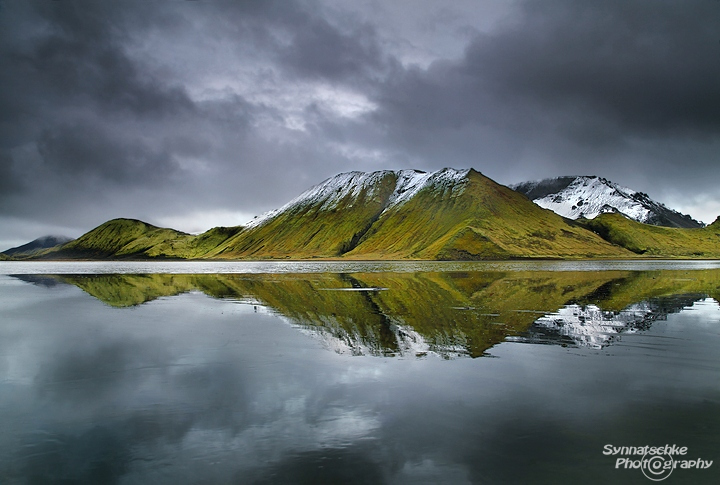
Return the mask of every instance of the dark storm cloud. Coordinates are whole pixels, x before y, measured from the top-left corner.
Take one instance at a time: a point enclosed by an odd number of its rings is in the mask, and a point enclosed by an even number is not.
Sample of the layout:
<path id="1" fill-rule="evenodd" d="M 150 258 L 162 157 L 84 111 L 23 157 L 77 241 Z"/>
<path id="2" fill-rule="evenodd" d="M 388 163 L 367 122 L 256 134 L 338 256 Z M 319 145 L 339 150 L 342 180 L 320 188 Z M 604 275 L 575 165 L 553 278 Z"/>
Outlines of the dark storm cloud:
<path id="1" fill-rule="evenodd" d="M 84 183 L 98 181 L 106 183 L 123 185 L 132 182 L 140 184 L 153 182 L 171 176 L 177 168 L 170 155 L 160 146 L 154 146 L 136 139 L 130 139 L 108 131 L 102 127 L 90 124 L 76 124 L 55 127 L 42 133 L 38 141 L 38 149 L 44 163 L 42 168 L 53 171 L 53 177 L 68 178 L 73 182 Z"/>
<path id="2" fill-rule="evenodd" d="M 50 185 L 61 185 L 69 189 L 86 188 L 84 194 L 91 195 L 97 185 L 110 184 L 145 183 L 174 170 L 172 158 L 162 145 L 154 145 L 123 128 L 119 122 L 126 119 L 162 121 L 179 116 L 187 116 L 195 108 L 181 87 L 164 85 L 150 74 L 147 68 L 130 59 L 123 48 L 122 12 L 111 6 L 70 2 L 37 2 L 31 5 L 4 5 L 4 23 L 9 29 L 3 37 L 2 62 L 4 68 L 0 80 L 3 87 L 0 103 L 5 108 L 0 116 L 3 168 L 15 192 L 21 190 L 34 199 Z M 72 209 L 71 202 L 87 203 L 78 192 L 59 194 L 65 209 Z M 24 144 L 29 155 L 17 153 Z M 20 205 L 26 208 L 33 204 L 21 199 Z M 18 20 L 13 26 L 9 20 Z"/>
<path id="3" fill-rule="evenodd" d="M 349 16 L 330 19 L 319 5 L 312 2 L 278 1 L 264 2 L 242 2 L 212 3 L 204 5 L 204 9 L 194 12 L 223 17 L 218 22 L 222 24 L 227 21 L 230 25 L 225 26 L 234 40 L 248 42 L 267 59 L 271 59 L 279 70 L 285 72 L 291 79 L 298 76 L 329 81 L 358 83 L 386 69 L 390 59 L 381 48 L 376 30 L 372 25 Z"/>
<path id="4" fill-rule="evenodd" d="M 8 153 L 0 151 L 0 193 L 6 194 L 15 193 L 24 189 L 24 182 L 17 176 L 16 171 L 13 166 L 13 159 Z"/>
<path id="5" fill-rule="evenodd" d="M 368 445 L 354 445 L 338 449 L 324 449 L 315 451 L 297 452 L 266 468 L 249 473 L 246 469 L 237 472 L 234 481 L 241 482 L 248 480 L 248 474 L 252 477 L 249 481 L 258 485 L 280 483 L 313 483 L 374 484 L 390 483 L 384 476 L 382 468 L 380 464 L 372 460 L 372 448 Z"/>
<path id="6" fill-rule="evenodd" d="M 309 19 L 305 28 L 296 32 L 289 47 L 280 53 L 285 64 L 300 74 L 330 80 L 347 80 L 359 77 L 363 81 L 375 71 L 380 71 L 384 68 L 383 55 L 377 41 L 374 29 L 367 25 L 358 26 L 348 33 L 343 33 L 323 19 Z"/>
<path id="7" fill-rule="evenodd" d="M 605 118 L 607 122 L 641 135 L 702 134 L 715 132 L 720 124 L 720 91 L 717 87 L 720 79 L 720 49 L 718 44 L 720 28 L 720 5 L 716 2 L 704 1 L 684 3 L 649 1 L 581 2 L 561 0 L 554 2 L 529 3 L 518 26 L 491 38 L 479 38 L 468 47 L 463 73 L 485 79 L 490 89 L 507 99 L 517 96 L 518 100 L 538 103 L 544 109 L 574 111 L 581 123 L 587 118 Z"/>
<path id="8" fill-rule="evenodd" d="M 399 126 L 410 131 L 451 130 L 467 126 L 500 130 L 512 135 L 553 131 L 564 141 L 593 148 L 599 143 L 621 148 L 627 138 L 638 137 L 714 138 L 720 122 L 720 49 L 718 43 L 720 28 L 720 6 L 715 2 L 583 2 L 560 0 L 552 2 L 528 2 L 522 14 L 509 26 L 497 33 L 478 35 L 467 48 L 464 57 L 457 62 L 438 61 L 426 69 L 408 69 L 389 82 L 380 103 L 383 108 L 378 117 L 389 127 Z"/>
<path id="9" fill-rule="evenodd" d="M 25 56 L 19 55 L 19 62 L 25 61 L 32 76 L 45 82 L 50 92 L 77 102 L 89 101 L 97 103 L 99 108 L 139 116 L 173 116 L 184 110 L 191 110 L 193 105 L 182 88 L 165 85 L 151 74 L 147 66 L 142 66 L 128 57 L 122 45 L 122 40 L 116 32 L 119 27 L 112 24 L 113 14 L 105 12 L 92 12 L 96 7 L 89 5 L 77 6 L 71 3 L 66 6 L 59 2 L 53 2 L 54 8 L 48 12 L 47 19 L 55 27 L 47 36 L 40 39 Z"/>
<path id="10" fill-rule="evenodd" d="M 275 208 L 322 179 L 342 171 L 408 168 L 476 167 L 502 183 L 573 173 L 595 173 L 654 195 L 653 187 L 707 194 L 714 201 L 711 180 L 703 171 L 716 171 L 720 118 L 720 3 L 711 0 L 606 2 L 555 0 L 506 4 L 408 2 L 385 8 L 381 4 L 289 1 L 205 2 L 3 2 L 0 14 L 0 216 L 87 230 L 111 217 L 135 217 L 161 224 L 162 218 L 218 209 L 248 217 Z M 485 25 L 475 8 L 500 21 Z"/>
<path id="11" fill-rule="evenodd" d="M 115 116 L 130 115 L 145 117 L 174 116 L 184 110 L 191 110 L 193 105 L 181 87 L 164 84 L 152 74 L 150 66 L 144 66 L 129 58 L 123 44 L 128 41 L 123 32 L 125 18 L 110 4 L 66 2 L 35 2 L 36 10 L 16 13 L 20 21 L 13 25 L 11 15 L 16 12 L 4 12 L 7 31 L 3 37 L 2 61 L 5 67 L 1 82 L 4 88 L 2 117 L 3 127 L 20 123 L 31 137 L 44 124 L 61 122 L 67 114 L 66 110 L 93 109 L 100 113 L 111 113 Z M 11 5 L 15 9 L 32 10 L 30 6 L 22 7 Z"/>
<path id="12" fill-rule="evenodd" d="M 344 159 L 329 153 L 316 140 L 317 131 L 303 133 L 287 129 L 285 108 L 280 102 L 250 101 L 234 86 L 207 91 L 204 83 L 216 73 L 205 71 L 208 65 L 233 83 L 235 71 L 221 72 L 223 67 L 245 67 L 264 79 L 250 90 L 270 89 L 303 100 L 302 86 L 295 86 L 297 81 L 362 84 L 362 79 L 384 66 L 374 31 L 369 25 L 349 20 L 347 32 L 324 18 L 315 6 L 290 2 L 188 2 L 162 5 L 143 2 L 33 2 L 3 5 L 0 86 L 0 144 L 3 178 L 2 213 L 71 224 L 73 219 L 90 217 L 95 225 L 106 219 L 96 211 L 104 203 L 125 211 L 122 215 L 150 218 L 190 208 L 239 209 L 249 217 L 282 202 L 328 175 L 348 167 L 335 167 Z M 323 120 L 336 116 L 322 111 Z M 313 174 L 326 167 L 321 178 Z"/>

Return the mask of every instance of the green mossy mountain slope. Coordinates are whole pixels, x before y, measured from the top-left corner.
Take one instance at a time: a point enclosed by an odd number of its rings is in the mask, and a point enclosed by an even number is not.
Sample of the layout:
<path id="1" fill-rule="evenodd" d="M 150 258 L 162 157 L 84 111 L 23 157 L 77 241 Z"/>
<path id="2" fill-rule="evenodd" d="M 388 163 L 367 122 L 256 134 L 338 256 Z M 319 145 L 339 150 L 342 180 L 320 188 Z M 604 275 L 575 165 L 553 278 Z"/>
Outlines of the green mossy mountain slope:
<path id="1" fill-rule="evenodd" d="M 188 234 L 171 229 L 157 227 L 138 220 L 130 219 L 113 219 L 95 228 L 77 239 L 66 244 L 57 249 L 44 252 L 41 257 L 56 259 L 93 259 L 116 258 L 185 258 L 187 251 L 187 246 L 194 237 Z"/>
<path id="2" fill-rule="evenodd" d="M 265 223 L 238 234 L 208 253 L 206 257 L 261 259 L 293 258 L 297 259 L 320 258 L 333 258 L 341 256 L 353 248 L 357 242 L 372 226 L 389 203 L 397 180 L 397 174 L 389 171 L 380 173 L 372 186 L 364 187 L 356 194 L 349 194 L 328 207 L 324 200 L 296 206 L 282 212 Z"/>
<path id="3" fill-rule="evenodd" d="M 60 247 L 44 251 L 38 256 L 44 259 L 152 259 L 156 258 L 175 259 L 192 259 L 201 258 L 227 240 L 242 231 L 243 227 L 215 227 L 199 235 L 192 235 L 171 229 L 157 227 L 139 220 L 119 218 L 109 221 L 97 227 L 75 240 Z"/>
<path id="4" fill-rule="evenodd" d="M 618 214 L 603 214 L 593 220 L 571 221 L 538 206 L 521 194 L 497 183 L 474 170 L 464 171 L 446 169 L 429 175 L 420 188 L 404 199 L 401 178 L 409 173 L 385 171 L 366 174 L 354 172 L 337 176 L 364 181 L 345 191 L 342 185 L 321 184 L 306 193 L 322 193 L 322 197 L 300 197 L 260 223 L 246 227 L 217 227 L 199 235 L 192 235 L 130 219 L 114 219 L 103 224 L 70 243 L 44 251 L 34 257 L 49 259 L 290 259 L 447 260 L 666 258 L 720 258 L 720 220 L 702 229 L 682 229 L 653 226 L 632 221 Z"/>
<path id="5" fill-rule="evenodd" d="M 582 221 L 583 225 L 596 233 L 611 243 L 621 246 L 638 255 L 654 257 L 694 258 L 704 258 L 715 259 L 720 258 L 720 218 L 707 227 L 695 229 L 686 229 L 662 227 L 639 223 L 616 213 L 602 214 L 594 219 Z"/>
<path id="6" fill-rule="evenodd" d="M 626 251 L 610 244 L 588 231 L 548 210 L 542 209 L 524 196 L 491 180 L 472 169 L 462 184 L 454 187 L 428 187 L 404 204 L 396 207 L 382 216 L 348 257 L 374 258 L 461 260 L 536 258 L 602 258 L 627 256 Z"/>
<path id="7" fill-rule="evenodd" d="M 630 271 L 488 271 L 478 272 L 273 274 L 241 275 L 234 274 L 60 275 L 53 278 L 76 286 L 113 307 L 135 306 L 162 297 L 198 290 L 214 298 L 257 301 L 309 330 L 331 335 L 351 348 L 362 348 L 373 355 L 396 355 L 401 352 L 401 333 L 416 332 L 435 351 L 441 353 L 454 350 L 475 357 L 482 355 L 491 347 L 510 336 L 523 334 L 541 315 L 550 314 L 569 304 L 596 305 L 602 310 L 619 313 L 634 303 L 675 295 L 720 298 L 720 270 L 665 270 L 636 272 Z M 355 288 L 386 288 L 381 291 L 344 291 Z"/>
<path id="8" fill-rule="evenodd" d="M 242 232 L 245 229 L 239 225 L 234 227 L 215 227 L 203 233 L 185 240 L 182 244 L 176 247 L 177 254 L 186 259 L 196 259 L 206 257 L 231 238 Z"/>
<path id="9" fill-rule="evenodd" d="M 252 259 L 287 258 L 415 259 L 474 260 L 524 258 L 607 258 L 630 257 L 632 253 L 608 243 L 593 233 L 547 210 L 540 208 L 524 196 L 491 180 L 471 169 L 462 180 L 455 184 L 431 183 L 405 202 L 387 207 L 398 176 L 390 171 L 371 189 L 361 191 L 356 197 L 346 197 L 330 210 L 324 209 L 322 201 L 282 213 L 265 223 L 238 234 L 207 255 L 211 257 Z"/>

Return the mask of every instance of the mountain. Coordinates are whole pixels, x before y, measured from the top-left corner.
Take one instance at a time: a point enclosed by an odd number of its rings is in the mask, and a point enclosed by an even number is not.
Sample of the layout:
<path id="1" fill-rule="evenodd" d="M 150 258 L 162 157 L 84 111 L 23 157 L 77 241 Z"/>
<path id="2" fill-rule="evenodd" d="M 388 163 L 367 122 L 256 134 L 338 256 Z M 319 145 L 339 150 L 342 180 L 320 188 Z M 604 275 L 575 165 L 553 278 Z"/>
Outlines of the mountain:
<path id="1" fill-rule="evenodd" d="M 447 168 L 429 173 L 412 170 L 344 173 L 329 179 L 307 191 L 281 208 L 251 222 L 246 229 L 208 253 L 207 257 L 255 259 L 280 258 L 427 259 L 484 259 L 626 257 L 630 255 L 626 250 L 608 243 L 593 233 L 551 212 L 542 209 L 517 192 L 495 182 L 474 170 L 458 170 Z"/>
<path id="2" fill-rule="evenodd" d="M 694 302 L 705 299 L 705 294 L 697 293 L 649 300 L 630 305 L 619 312 L 607 311 L 593 304 L 588 305 L 568 304 L 556 312 L 539 317 L 525 334 L 518 337 L 511 336 L 507 339 L 514 342 L 570 345 L 578 347 L 588 347 L 600 349 L 612 344 L 620 338 L 621 334 L 634 333 L 649 329 L 657 320 L 666 320 L 669 313 L 675 313 L 684 308 L 692 306 Z"/>
<path id="3" fill-rule="evenodd" d="M 36 239 L 30 242 L 20 246 L 12 248 L 2 252 L 3 255 L 19 258 L 27 257 L 36 254 L 40 251 L 72 241 L 74 239 L 64 236 L 58 236 L 48 235 Z"/>
<path id="4" fill-rule="evenodd" d="M 97 227 L 75 240 L 65 244 L 53 251 L 45 253 L 42 257 L 57 259 L 88 259 L 121 258 L 176 257 L 183 257 L 189 240 L 194 239 L 191 235 L 171 229 L 157 227 L 141 221 L 132 219 L 113 219 Z"/>
<path id="5" fill-rule="evenodd" d="M 522 183 L 510 187 L 525 195 L 540 206 L 552 210 L 562 216 L 572 219 L 584 218 L 592 219 L 603 213 L 619 212 L 638 222 L 660 226 L 683 228 L 701 228 L 703 224 L 686 215 L 668 208 L 664 205 L 651 199 L 647 194 L 624 187 L 603 178 L 595 176 L 569 176 Z"/>
<path id="6" fill-rule="evenodd" d="M 607 213 L 599 216 L 594 219 L 582 222 L 586 227 L 610 242 L 623 247 L 637 254 L 658 257 L 668 256 L 686 258 L 711 258 L 715 259 L 720 257 L 720 217 L 710 225 L 703 228 L 689 229 L 662 227 L 639 223 L 618 213 Z"/>
<path id="7" fill-rule="evenodd" d="M 157 258 L 180 259 L 193 259 L 202 257 L 229 238 L 242 231 L 243 227 L 215 227 L 199 235 L 193 235 L 168 228 L 162 228 L 134 219 L 117 218 L 106 222 L 73 241 L 48 251 L 36 255 L 44 259 L 148 259 Z"/>
<path id="8" fill-rule="evenodd" d="M 291 323 L 337 352 L 386 356 L 437 354 L 446 357 L 485 355 L 492 346 L 506 340 L 564 345 L 604 347 L 616 341 L 621 334 L 644 330 L 667 315 L 706 297 L 720 299 L 720 269 L 692 271 L 691 278 L 686 270 L 640 271 L 437 271 L 412 273 L 240 274 L 133 274 L 14 276 L 30 283 L 47 286 L 66 283 L 75 285 L 94 297 L 113 307 L 128 307 L 191 291 L 200 291 L 211 297 L 264 307 L 287 318 Z"/>
<path id="9" fill-rule="evenodd" d="M 280 208 L 255 219 L 245 226 L 215 228 L 196 236 L 130 219 L 114 219 L 61 246 L 44 250 L 32 257 L 51 259 L 138 259 L 158 258 L 191 259 L 311 259 L 406 260 L 570 259 L 661 257 L 674 258 L 720 258 L 720 221 L 704 228 L 688 229 L 660 227 L 635 222 L 618 213 L 602 214 L 591 220 L 584 218 L 574 221 L 538 206 L 521 193 L 496 183 L 475 170 L 446 169 L 429 173 L 412 170 L 344 173 L 331 178 L 310 189 Z"/>

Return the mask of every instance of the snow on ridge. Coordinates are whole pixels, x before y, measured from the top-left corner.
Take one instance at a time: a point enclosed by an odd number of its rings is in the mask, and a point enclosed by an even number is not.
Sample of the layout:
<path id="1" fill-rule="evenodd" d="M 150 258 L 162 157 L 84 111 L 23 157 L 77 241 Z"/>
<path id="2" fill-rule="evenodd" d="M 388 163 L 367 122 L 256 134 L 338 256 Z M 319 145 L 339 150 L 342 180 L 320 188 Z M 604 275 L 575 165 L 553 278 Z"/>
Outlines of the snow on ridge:
<path id="1" fill-rule="evenodd" d="M 424 187 L 430 177 L 432 176 L 433 172 L 429 173 L 415 170 L 402 170 L 397 173 L 397 179 L 396 186 L 390 198 L 388 207 L 390 207 L 401 204 L 411 198 L 420 190 Z"/>
<path id="2" fill-rule="evenodd" d="M 328 349 L 340 354 L 362 355 L 373 356 L 423 357 L 429 355 L 435 355 L 445 359 L 468 357 L 469 353 L 466 347 L 456 342 L 437 342 L 435 338 L 427 338 L 418 332 L 410 325 L 406 324 L 400 319 L 390 318 L 389 329 L 395 342 L 395 347 L 382 346 L 382 343 L 370 337 L 363 336 L 359 331 L 348 331 L 341 326 L 335 318 L 321 318 L 322 326 L 310 322 L 289 320 L 290 324 L 300 329 L 305 334 L 320 341 Z"/>
<path id="3" fill-rule="evenodd" d="M 662 315 L 654 313 L 646 302 L 631 305 L 620 312 L 605 311 L 594 305 L 583 306 L 575 304 L 568 305 L 554 313 L 543 316 L 534 323 L 534 327 L 553 331 L 564 337 L 570 338 L 577 346 L 601 349 L 612 343 L 622 333 L 634 333 Z"/>
<path id="4" fill-rule="evenodd" d="M 293 208 L 315 203 L 322 203 L 322 209 L 332 209 L 343 198 L 349 194 L 358 195 L 363 187 L 373 184 L 389 173 L 389 171 L 381 171 L 368 173 L 355 171 L 338 174 L 333 177 L 329 178 L 305 191 L 278 209 L 271 210 L 253 219 L 244 225 L 248 228 L 259 226 L 281 213 Z"/>
<path id="5" fill-rule="evenodd" d="M 441 187 L 452 187 L 461 182 L 469 173 L 469 169 L 461 170 L 445 168 L 434 172 L 425 172 L 411 169 L 395 171 L 384 171 L 366 172 L 354 171 L 342 173 L 327 179 L 307 190 L 280 208 L 266 212 L 245 224 L 246 228 L 258 227 L 283 212 L 304 206 L 319 204 L 322 210 L 331 210 L 337 206 L 339 202 L 349 196 L 356 197 L 365 189 L 369 190 L 370 196 L 379 186 L 379 182 L 388 175 L 396 175 L 395 187 L 385 210 L 403 204 L 416 195 L 419 191 L 428 186 Z"/>
<path id="6" fill-rule="evenodd" d="M 414 170 L 404 170 L 397 172 L 398 178 L 395 189 L 390 199 L 388 208 L 400 205 L 414 197 L 419 191 L 428 186 L 441 187 L 450 187 L 455 186 L 463 180 L 469 172 L 469 169 L 460 170 L 449 168 L 445 168 L 437 171 L 427 173 Z"/>
<path id="7" fill-rule="evenodd" d="M 579 176 L 564 189 L 557 193 L 534 200 L 536 204 L 544 208 L 549 209 L 565 217 L 572 219 L 583 217 L 590 219 L 594 218 L 600 214 L 615 209 L 634 220 L 641 222 L 645 222 L 649 220 L 652 210 L 634 198 L 638 192 L 619 185 L 602 178 L 593 176 Z"/>

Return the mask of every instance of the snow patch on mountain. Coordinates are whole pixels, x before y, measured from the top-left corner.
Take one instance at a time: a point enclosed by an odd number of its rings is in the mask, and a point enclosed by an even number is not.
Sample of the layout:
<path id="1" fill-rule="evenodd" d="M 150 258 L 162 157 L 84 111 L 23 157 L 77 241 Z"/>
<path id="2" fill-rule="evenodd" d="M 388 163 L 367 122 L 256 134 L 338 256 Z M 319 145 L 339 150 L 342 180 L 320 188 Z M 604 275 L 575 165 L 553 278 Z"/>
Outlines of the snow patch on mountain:
<path id="1" fill-rule="evenodd" d="M 419 193 L 424 188 L 461 190 L 465 187 L 462 182 L 469 173 L 469 169 L 461 170 L 446 168 L 433 172 L 425 172 L 417 170 L 362 172 L 356 171 L 338 174 L 309 189 L 280 208 L 266 213 L 257 217 L 245 224 L 246 228 L 257 227 L 272 219 L 282 213 L 296 210 L 310 206 L 317 206 L 322 210 L 332 210 L 338 206 L 340 202 L 348 198 L 357 198 L 364 190 L 372 198 L 381 187 L 381 183 L 385 178 L 390 176 L 395 178 L 395 186 L 384 211 L 396 206 L 402 205 Z"/>
<path id="2" fill-rule="evenodd" d="M 556 312 L 545 315 L 537 319 L 525 335 L 506 337 L 507 341 L 523 343 L 538 343 L 559 344 L 602 349 L 616 342 L 622 334 L 631 334 L 646 330 L 657 320 L 665 320 L 667 313 L 651 303 L 647 301 L 631 305 L 619 312 L 603 310 L 597 306 L 592 304 L 584 306 L 576 304 L 567 305 Z"/>
<path id="3" fill-rule="evenodd" d="M 603 213 L 610 212 L 620 212 L 629 218 L 643 223 L 679 227 L 702 227 L 702 224 L 686 215 L 678 213 L 651 199 L 648 195 L 617 184 L 601 177 L 591 176 L 578 176 L 544 180 L 513 185 L 511 188 L 527 195 L 538 205 L 567 218 L 574 219 L 582 217 L 592 219 Z"/>
<path id="4" fill-rule="evenodd" d="M 616 210 L 637 221 L 647 222 L 651 211 L 641 203 L 634 199 L 637 193 L 631 189 L 617 185 L 602 178 L 594 177 L 577 177 L 568 187 L 559 193 L 546 196 L 534 201 L 540 206 L 552 210 L 559 214 L 572 219 L 583 217 L 591 219 L 602 213 Z"/>
<path id="5" fill-rule="evenodd" d="M 467 341 L 449 338 L 443 338 L 439 335 L 427 338 L 418 332 L 410 325 L 406 324 L 400 319 L 389 318 L 389 331 L 392 344 L 386 341 L 382 342 L 371 335 L 364 334 L 359 328 L 349 331 L 333 318 L 319 318 L 321 324 L 299 321 L 286 320 L 293 326 L 300 329 L 302 333 L 320 341 L 324 347 L 339 354 L 387 357 L 395 356 L 402 357 L 421 357 L 433 355 L 448 359 L 462 358 L 470 355 L 467 349 Z"/>
<path id="6" fill-rule="evenodd" d="M 566 306 L 553 314 L 545 316 L 537 320 L 534 325 L 538 327 L 556 332 L 561 336 L 568 338 L 577 346 L 601 349 L 611 344 L 622 333 L 634 333 L 641 329 L 645 329 L 657 317 L 647 303 L 645 302 L 632 305 L 620 312 L 604 311 L 594 305 L 581 306 L 575 304 Z"/>

